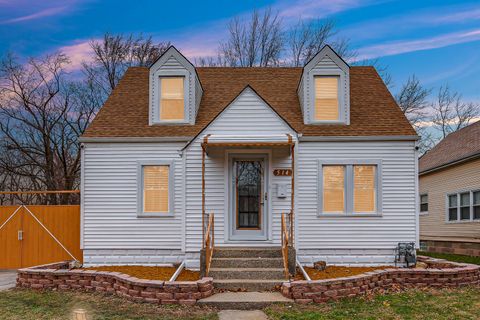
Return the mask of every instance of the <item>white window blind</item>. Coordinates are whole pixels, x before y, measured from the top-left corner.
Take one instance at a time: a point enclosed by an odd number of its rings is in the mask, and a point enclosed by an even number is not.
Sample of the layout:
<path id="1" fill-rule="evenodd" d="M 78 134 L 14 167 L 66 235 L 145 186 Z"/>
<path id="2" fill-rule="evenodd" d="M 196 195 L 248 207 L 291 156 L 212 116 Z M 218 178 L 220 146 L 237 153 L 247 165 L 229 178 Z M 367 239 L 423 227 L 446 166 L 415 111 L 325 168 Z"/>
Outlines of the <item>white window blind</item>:
<path id="1" fill-rule="evenodd" d="M 323 212 L 332 213 L 341 213 L 345 212 L 345 166 L 323 166 Z"/>
<path id="2" fill-rule="evenodd" d="M 167 165 L 143 166 L 143 208 L 144 212 L 162 212 L 169 213 L 169 166 Z"/>
<path id="3" fill-rule="evenodd" d="M 372 165 L 353 165 L 354 185 L 354 212 L 371 213 L 376 211 L 375 203 L 376 195 L 375 188 L 376 172 L 375 174 L 376 167 Z"/>
<path id="4" fill-rule="evenodd" d="M 164 77 L 160 79 L 161 86 L 160 93 L 160 120 L 183 120 L 185 115 L 184 114 L 184 77 Z"/>
<path id="5" fill-rule="evenodd" d="M 338 90 L 339 76 L 316 76 L 315 79 L 315 120 L 339 120 L 339 109 L 338 94 Z"/>

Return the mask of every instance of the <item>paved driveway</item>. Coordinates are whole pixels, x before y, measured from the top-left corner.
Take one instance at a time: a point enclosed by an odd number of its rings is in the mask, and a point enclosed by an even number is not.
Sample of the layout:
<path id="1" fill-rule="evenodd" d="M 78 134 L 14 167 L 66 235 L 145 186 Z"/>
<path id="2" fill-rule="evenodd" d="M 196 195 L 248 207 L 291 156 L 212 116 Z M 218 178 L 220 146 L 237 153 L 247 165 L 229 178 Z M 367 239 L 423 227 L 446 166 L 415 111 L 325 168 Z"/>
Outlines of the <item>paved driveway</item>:
<path id="1" fill-rule="evenodd" d="M 15 270 L 0 270 L 0 291 L 5 290 L 6 290 L 15 286 L 16 282 L 16 276 L 17 274 Z"/>

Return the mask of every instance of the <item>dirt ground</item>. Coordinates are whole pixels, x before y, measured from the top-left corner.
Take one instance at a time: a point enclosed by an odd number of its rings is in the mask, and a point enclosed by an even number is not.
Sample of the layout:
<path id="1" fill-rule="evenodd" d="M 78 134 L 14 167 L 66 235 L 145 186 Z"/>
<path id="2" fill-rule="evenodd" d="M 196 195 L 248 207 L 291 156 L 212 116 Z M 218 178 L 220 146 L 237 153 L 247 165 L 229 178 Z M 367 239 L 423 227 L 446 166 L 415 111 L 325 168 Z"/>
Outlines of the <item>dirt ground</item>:
<path id="1" fill-rule="evenodd" d="M 113 272 L 120 272 L 141 279 L 159 280 L 168 281 L 172 276 L 177 269 L 174 267 L 166 267 L 144 266 L 98 266 L 96 267 L 84 268 L 84 270 L 108 271 Z M 184 269 L 176 280 L 177 281 L 195 281 L 199 279 L 199 272 Z"/>
<path id="2" fill-rule="evenodd" d="M 366 267 L 355 267 L 333 266 L 327 266 L 324 271 L 319 271 L 313 268 L 307 267 L 303 267 L 309 276 L 313 280 L 319 280 L 346 277 L 360 274 L 376 270 L 380 270 L 388 268 L 392 268 L 388 266 Z M 298 269 L 296 277 L 295 275 L 295 280 L 304 280 L 303 274 Z"/>

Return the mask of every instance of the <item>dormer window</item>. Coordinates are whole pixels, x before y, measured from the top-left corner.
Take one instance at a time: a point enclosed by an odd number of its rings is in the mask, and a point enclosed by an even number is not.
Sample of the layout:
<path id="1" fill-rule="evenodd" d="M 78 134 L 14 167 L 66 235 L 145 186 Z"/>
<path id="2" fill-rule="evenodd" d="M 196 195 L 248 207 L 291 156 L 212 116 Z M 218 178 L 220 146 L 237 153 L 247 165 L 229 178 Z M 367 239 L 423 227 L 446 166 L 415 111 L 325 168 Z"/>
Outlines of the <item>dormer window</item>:
<path id="1" fill-rule="evenodd" d="M 304 66 L 302 76 L 297 90 L 305 124 L 326 125 L 350 125 L 350 85 L 349 74 L 350 68 L 346 62 L 339 56 L 327 45 L 318 53 Z"/>
<path id="2" fill-rule="evenodd" d="M 184 88 L 184 77 L 160 77 L 160 121 L 183 121 L 185 118 L 185 111 Z"/>
<path id="3" fill-rule="evenodd" d="M 339 76 L 314 76 L 315 82 L 315 121 L 339 121 Z"/>

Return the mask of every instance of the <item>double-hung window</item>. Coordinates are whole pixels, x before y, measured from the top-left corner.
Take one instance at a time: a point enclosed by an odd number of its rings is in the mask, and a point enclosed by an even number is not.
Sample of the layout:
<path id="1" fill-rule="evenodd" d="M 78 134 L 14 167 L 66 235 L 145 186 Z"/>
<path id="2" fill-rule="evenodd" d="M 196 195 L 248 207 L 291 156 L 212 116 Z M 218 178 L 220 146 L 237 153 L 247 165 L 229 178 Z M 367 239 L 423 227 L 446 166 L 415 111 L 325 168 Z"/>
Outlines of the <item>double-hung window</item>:
<path id="1" fill-rule="evenodd" d="M 173 190 L 172 167 L 171 163 L 163 162 L 165 163 L 140 163 L 138 176 L 139 178 L 139 184 L 138 188 L 139 192 L 138 198 L 139 202 L 139 216 L 168 216 L 173 213 L 172 206 L 172 195 Z"/>
<path id="2" fill-rule="evenodd" d="M 428 214 L 428 194 L 421 194 L 420 197 L 420 213 L 423 214 Z"/>
<path id="3" fill-rule="evenodd" d="M 450 222 L 461 222 L 476 221 L 480 221 L 480 190 L 473 191 L 464 191 L 448 195 L 447 198 L 447 220 Z"/>
<path id="4" fill-rule="evenodd" d="M 184 87 L 184 77 L 160 77 L 160 121 L 183 121 L 185 118 L 185 110 Z"/>
<path id="5" fill-rule="evenodd" d="M 340 116 L 339 105 L 339 76 L 314 76 L 315 90 L 315 97 L 314 101 L 315 111 L 315 116 L 314 117 L 315 121 L 338 121 Z"/>
<path id="6" fill-rule="evenodd" d="M 319 187 L 319 198 L 320 210 L 322 214 L 331 215 L 329 214 L 348 215 L 377 214 L 380 213 L 379 207 L 380 203 L 380 176 L 379 172 L 380 162 L 372 161 L 366 161 L 366 163 L 345 162 L 341 163 L 327 162 L 319 161 Z"/>

